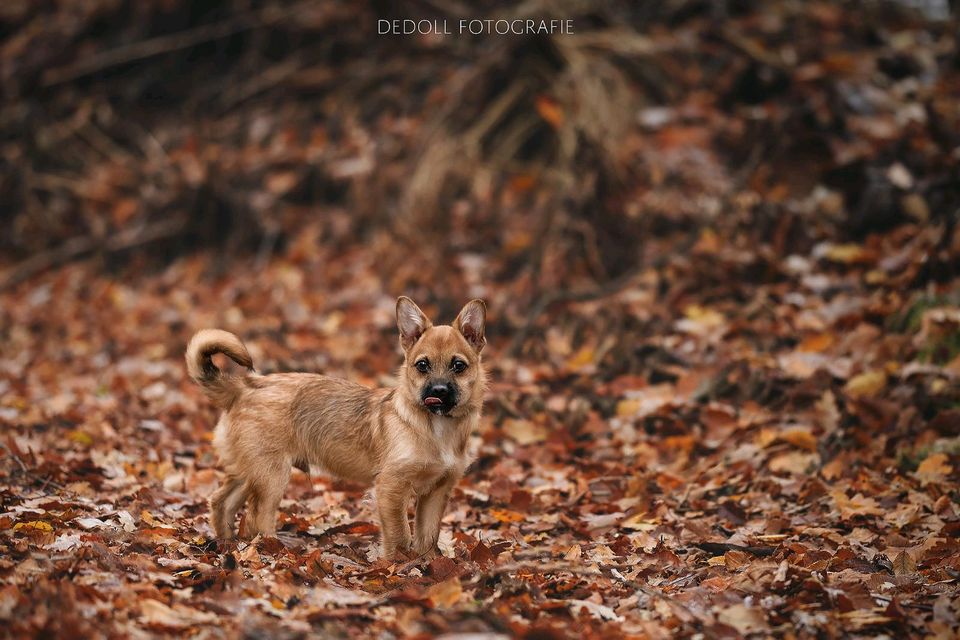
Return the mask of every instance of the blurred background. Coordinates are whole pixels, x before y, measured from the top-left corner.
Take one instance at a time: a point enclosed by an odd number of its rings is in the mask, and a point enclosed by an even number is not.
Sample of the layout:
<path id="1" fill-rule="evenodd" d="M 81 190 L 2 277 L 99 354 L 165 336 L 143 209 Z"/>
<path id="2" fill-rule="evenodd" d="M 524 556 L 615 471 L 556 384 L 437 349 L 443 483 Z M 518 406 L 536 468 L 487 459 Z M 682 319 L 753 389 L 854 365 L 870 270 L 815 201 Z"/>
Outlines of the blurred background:
<path id="1" fill-rule="evenodd" d="M 324 240 L 374 240 L 384 228 L 399 241 L 416 242 L 427 234 L 445 238 L 444 252 L 503 252 L 528 265 L 544 233 L 561 243 L 570 276 L 602 281 L 637 266 L 644 238 L 737 216 L 767 226 L 779 224 L 814 194 L 843 196 L 827 217 L 834 233 L 858 237 L 917 217 L 919 205 L 904 211 L 902 191 L 918 194 L 934 217 L 948 217 L 958 204 L 951 173 L 958 127 L 954 107 L 957 61 L 951 21 L 945 2 L 667 2 L 595 3 L 568 1 L 461 5 L 455 2 L 209 2 L 85 0 L 71 3 L 5 2 L 2 11 L 3 152 L 2 213 L 4 250 L 20 259 L 84 237 L 93 248 L 116 254 L 139 238 L 138 253 L 170 257 L 195 249 L 282 252 L 305 225 L 318 224 Z M 377 36 L 377 18 L 457 19 L 461 16 L 568 16 L 577 33 L 568 37 Z M 891 181 L 886 168 L 895 160 L 922 179 L 919 184 Z M 814 239 L 818 229 L 784 229 L 783 237 L 798 247 Z M 763 204 L 730 202 L 745 191 L 758 194 Z M 507 266 L 496 275 L 517 275 Z"/>
<path id="2" fill-rule="evenodd" d="M 673 380 L 677 356 L 646 340 L 685 321 L 715 328 L 757 317 L 769 324 L 735 330 L 763 354 L 797 346 L 805 331 L 854 326 L 850 313 L 881 326 L 916 332 L 927 309 L 956 302 L 955 284 L 960 253 L 960 67 L 954 6 L 946 2 L 584 2 L 569 0 L 470 4 L 441 0 L 414 2 L 211 2 L 84 0 L 70 3 L 11 1 L 0 7 L 0 76 L 4 98 L 0 119 L 0 285 L 6 293 L 5 334 L 17 345 L 45 345 L 50 337 L 83 336 L 90 354 L 128 337 L 130 350 L 157 343 L 156 354 L 174 356 L 194 327 L 213 323 L 274 341 L 266 367 L 346 367 L 374 377 L 383 361 L 355 362 L 362 352 L 391 360 L 393 341 L 370 339 L 370 322 L 390 337 L 394 296 L 409 294 L 443 317 L 451 317 L 467 297 L 487 296 L 494 314 L 491 333 L 503 363 L 520 357 L 562 369 L 572 362 L 606 379 L 629 373 Z M 377 35 L 377 20 L 409 18 L 456 22 L 476 16 L 572 20 L 573 35 Z M 858 298 L 817 324 L 789 319 L 768 305 L 769 287 L 794 310 L 856 291 Z M 945 363 L 957 354 L 938 343 L 895 354 L 908 361 L 924 348 Z M 114 315 L 118 310 L 166 321 L 152 325 Z M 25 298 L 33 309 L 20 318 L 8 309 Z M 940 332 L 951 336 L 956 322 L 950 314 Z M 814 297 L 783 297 L 798 286 Z"/>
<path id="3" fill-rule="evenodd" d="M 175 288 L 199 301 L 200 317 L 176 316 L 170 348 L 202 320 L 261 332 L 336 331 L 344 322 L 326 316 L 374 306 L 377 325 L 389 333 L 392 298 L 404 292 L 448 317 L 470 296 L 490 297 L 496 320 L 491 329 L 503 355 L 564 359 L 588 342 L 607 376 L 645 372 L 646 351 L 634 347 L 643 334 L 659 331 L 694 306 L 750 301 L 755 287 L 795 281 L 817 264 L 859 270 L 815 292 L 862 285 L 868 298 L 888 286 L 879 317 L 942 295 L 957 274 L 960 140 L 960 69 L 954 4 L 946 2 L 753 2 L 748 0 L 597 3 L 574 0 L 462 3 L 453 1 L 278 1 L 83 0 L 69 3 L 8 1 L 0 9 L 0 77 L 4 99 L 0 117 L 0 284 L 6 292 L 34 293 L 40 305 L 107 295 L 95 285 L 113 279 L 134 291 L 155 291 L 158 305 L 170 307 Z M 378 19 L 458 20 L 463 16 L 571 19 L 574 35 L 377 35 Z M 587 313 L 569 304 L 599 300 Z"/>

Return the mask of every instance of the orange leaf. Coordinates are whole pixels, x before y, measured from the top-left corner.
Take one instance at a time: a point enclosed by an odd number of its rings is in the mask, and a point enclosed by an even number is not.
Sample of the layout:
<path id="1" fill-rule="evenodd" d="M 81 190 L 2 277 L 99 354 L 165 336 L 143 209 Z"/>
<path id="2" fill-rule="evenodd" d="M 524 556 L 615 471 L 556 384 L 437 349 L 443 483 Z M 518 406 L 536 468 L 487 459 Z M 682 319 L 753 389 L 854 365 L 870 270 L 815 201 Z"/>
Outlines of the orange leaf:
<path id="1" fill-rule="evenodd" d="M 515 511 L 504 509 L 493 509 L 489 512 L 497 521 L 505 523 L 513 523 L 525 521 L 525 516 Z"/>
<path id="2" fill-rule="evenodd" d="M 801 427 L 796 427 L 787 430 L 780 434 L 780 439 L 802 449 L 810 451 L 816 451 L 817 447 L 817 441 L 815 437 L 809 429 Z"/>
<path id="3" fill-rule="evenodd" d="M 952 467 L 947 463 L 949 457 L 944 453 L 936 453 L 929 456 L 920 464 L 915 473 L 916 476 L 921 482 L 925 486 L 932 483 L 939 483 L 944 481 L 953 471 Z"/>
<path id="4" fill-rule="evenodd" d="M 536 177 L 528 173 L 523 173 L 515 176 L 508 181 L 507 190 L 519 193 L 523 193 L 532 189 L 536 184 Z"/>
<path id="5" fill-rule="evenodd" d="M 560 128 L 565 118 L 563 111 L 559 103 L 549 96 L 541 95 L 536 98 L 535 105 L 537 111 L 539 115 L 556 129 Z"/>
<path id="6" fill-rule="evenodd" d="M 832 346 L 835 340 L 833 334 L 824 332 L 812 335 L 805 338 L 797 347 L 797 351 L 806 352 L 814 352 L 818 353 L 823 351 Z"/>
<path id="7" fill-rule="evenodd" d="M 434 606 L 443 608 L 452 606 L 458 602 L 462 595 L 462 587 L 458 576 L 454 576 L 446 580 L 433 585 L 427 589 L 426 594 Z"/>

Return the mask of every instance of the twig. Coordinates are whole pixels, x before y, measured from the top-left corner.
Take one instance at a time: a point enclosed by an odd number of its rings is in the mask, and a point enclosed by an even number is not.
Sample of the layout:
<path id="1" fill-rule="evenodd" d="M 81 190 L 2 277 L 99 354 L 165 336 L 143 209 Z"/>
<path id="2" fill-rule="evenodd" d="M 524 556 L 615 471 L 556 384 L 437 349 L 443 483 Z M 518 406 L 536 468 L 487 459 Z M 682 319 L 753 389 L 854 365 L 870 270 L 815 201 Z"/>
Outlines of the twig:
<path id="1" fill-rule="evenodd" d="M 248 15 L 225 22 L 205 25 L 191 29 L 138 42 L 104 51 L 69 65 L 47 71 L 43 77 L 43 86 L 48 87 L 67 82 L 113 67 L 162 54 L 187 48 L 210 41 L 226 37 L 255 27 L 256 23 L 249 20 Z"/>
<path id="2" fill-rule="evenodd" d="M 535 571 L 539 573 L 547 573 L 568 572 L 576 575 L 597 576 L 603 575 L 598 569 L 578 563 L 572 563 L 568 561 L 536 562 L 524 562 L 523 561 L 509 563 L 492 567 L 484 571 L 483 574 L 494 575 L 508 574 L 523 571 Z"/>
<path id="3" fill-rule="evenodd" d="M 464 146 L 476 154 L 482 140 L 489 132 L 502 118 L 505 113 L 511 108 L 527 88 L 523 82 L 514 82 L 496 98 L 479 119 L 464 135 Z"/>
<path id="4" fill-rule="evenodd" d="M 683 508 L 689 497 L 693 487 L 693 483 L 688 483 L 684 493 L 681 499 L 676 508 L 678 511 Z"/>
<path id="5" fill-rule="evenodd" d="M 221 112 L 226 113 L 248 99 L 283 82 L 302 69 L 302 62 L 295 56 L 294 58 L 268 68 L 255 76 L 251 81 L 244 84 L 232 91 L 224 94 L 222 98 Z"/>
<path id="6" fill-rule="evenodd" d="M 302 8 L 304 3 L 299 3 L 280 11 L 270 9 L 244 14 L 222 22 L 202 25 L 194 28 L 133 43 L 104 51 L 71 64 L 50 70 L 44 74 L 42 84 L 47 87 L 71 81 L 110 68 L 162 54 L 184 49 L 229 36 L 280 20 L 289 15 L 293 15 Z"/>
<path id="7" fill-rule="evenodd" d="M 22 472 L 29 475 L 29 470 L 25 464 L 16 452 L 10 446 L 5 443 L 0 442 L 0 446 L 7 450 L 12 459 L 18 464 Z"/>
<path id="8" fill-rule="evenodd" d="M 932 611 L 933 607 L 930 605 L 925 603 L 903 602 L 898 601 L 898 604 L 902 606 L 913 608 L 924 611 Z M 875 599 L 883 601 L 889 604 L 893 599 L 892 597 L 876 593 L 871 593 L 870 596 Z"/>
<path id="9" fill-rule="evenodd" d="M 702 543 L 695 543 L 694 546 L 708 552 L 717 554 L 732 550 L 744 552 L 753 555 L 764 557 L 773 555 L 776 551 L 776 547 L 764 546 L 747 546 L 730 543 L 700 542 Z"/>
<path id="10" fill-rule="evenodd" d="M 762 45 L 748 38 L 743 37 L 736 30 L 729 28 L 725 28 L 720 31 L 719 36 L 720 40 L 726 43 L 736 50 L 745 55 L 755 62 L 764 65 L 781 70 L 786 70 L 786 66 L 779 57 L 775 54 L 766 50 Z"/>
<path id="11" fill-rule="evenodd" d="M 38 253 L 10 268 L 0 274 L 0 290 L 6 289 L 48 269 L 64 264 L 99 249 L 109 252 L 117 252 L 143 245 L 158 240 L 174 236 L 183 230 L 184 224 L 181 220 L 172 219 L 158 222 L 142 227 L 126 229 L 105 240 L 88 236 L 70 239 L 54 249 Z"/>

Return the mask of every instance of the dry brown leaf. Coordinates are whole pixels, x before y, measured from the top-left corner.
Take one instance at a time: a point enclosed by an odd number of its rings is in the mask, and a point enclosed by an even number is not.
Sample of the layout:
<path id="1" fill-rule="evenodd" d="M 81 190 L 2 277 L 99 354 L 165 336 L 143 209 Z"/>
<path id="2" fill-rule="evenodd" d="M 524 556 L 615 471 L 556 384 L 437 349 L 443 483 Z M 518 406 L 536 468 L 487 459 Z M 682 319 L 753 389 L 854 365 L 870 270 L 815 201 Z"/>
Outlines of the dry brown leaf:
<path id="1" fill-rule="evenodd" d="M 943 483 L 953 471 L 952 467 L 948 463 L 949 457 L 944 453 L 934 453 L 922 461 L 916 470 L 915 475 L 921 482 L 924 486 L 935 483 Z"/>
<path id="2" fill-rule="evenodd" d="M 753 560 L 753 556 L 745 552 L 737 550 L 729 550 L 723 555 L 725 567 L 729 570 L 739 570 L 746 566 Z"/>
<path id="3" fill-rule="evenodd" d="M 745 635 L 764 632 L 770 629 L 763 611 L 763 610 L 757 607 L 749 607 L 743 604 L 737 604 L 732 606 L 722 609 L 717 613 L 717 620 L 723 624 L 733 627 L 741 634 Z"/>
<path id="4" fill-rule="evenodd" d="M 892 562 L 895 574 L 898 575 L 905 575 L 915 573 L 917 569 L 917 565 L 916 562 L 909 553 L 904 550 L 899 552 L 893 560 Z"/>
<path id="5" fill-rule="evenodd" d="M 680 331 L 699 336 L 705 336 L 725 326 L 726 322 L 726 318 L 722 314 L 715 310 L 697 305 L 689 305 L 684 312 L 685 318 L 681 319 L 676 322 L 676 328 Z"/>
<path id="6" fill-rule="evenodd" d="M 502 429 L 506 435 L 521 445 L 527 445 L 545 441 L 549 433 L 547 428 L 530 420 L 509 418 L 503 422 Z"/>
<path id="7" fill-rule="evenodd" d="M 844 387 L 844 391 L 850 396 L 855 397 L 874 396 L 884 388 L 886 384 L 887 374 L 882 370 L 874 370 L 859 374 L 850 379 Z"/>
<path id="8" fill-rule="evenodd" d="M 143 624 L 174 629 L 183 628 L 198 624 L 213 624 L 219 620 L 219 616 L 213 613 L 201 611 L 181 605 L 176 605 L 172 608 L 157 600 L 146 598 L 140 600 L 140 620 Z"/>
<path id="9" fill-rule="evenodd" d="M 461 582 L 459 576 L 455 576 L 431 586 L 426 590 L 426 595 L 435 607 L 444 608 L 450 607 L 456 604 L 460 599 L 463 593 Z"/>
<path id="10" fill-rule="evenodd" d="M 567 603 L 570 608 L 571 612 L 574 616 L 578 615 L 580 611 L 586 609 L 597 620 L 623 622 L 624 618 L 620 616 L 610 607 L 594 602 L 587 600 L 566 600 Z"/>
<path id="11" fill-rule="evenodd" d="M 800 475 L 808 473 L 811 469 L 816 467 L 819 463 L 820 458 L 818 454 L 798 451 L 789 451 L 773 457 L 768 464 L 770 470 L 777 473 L 789 473 L 795 475 Z"/>
<path id="12" fill-rule="evenodd" d="M 879 516 L 884 515 L 885 510 L 881 508 L 876 500 L 871 497 L 865 497 L 860 492 L 850 499 L 844 491 L 838 489 L 830 492 L 830 495 L 833 499 L 836 507 L 844 520 L 850 519 L 857 516 L 863 516 L 872 515 Z"/>
<path id="13" fill-rule="evenodd" d="M 642 418 L 654 413 L 676 399 L 676 393 L 673 385 L 657 385 L 636 390 L 630 391 L 625 399 L 619 402 L 616 409 L 617 415 L 621 417 L 629 417 Z"/>
<path id="14" fill-rule="evenodd" d="M 817 447 L 817 439 L 813 434 L 811 429 L 807 427 L 792 427 L 780 433 L 780 439 L 802 449 L 809 451 L 816 451 Z"/>

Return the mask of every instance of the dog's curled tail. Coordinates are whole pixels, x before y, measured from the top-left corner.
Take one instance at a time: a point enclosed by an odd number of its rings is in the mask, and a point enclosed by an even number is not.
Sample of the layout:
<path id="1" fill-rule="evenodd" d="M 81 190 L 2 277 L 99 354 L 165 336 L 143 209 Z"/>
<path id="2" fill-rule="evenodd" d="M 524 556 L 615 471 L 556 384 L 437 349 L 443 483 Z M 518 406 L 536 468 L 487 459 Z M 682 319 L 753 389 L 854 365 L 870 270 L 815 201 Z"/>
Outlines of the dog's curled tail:
<path id="1" fill-rule="evenodd" d="M 236 399 L 244 387 L 243 377 L 225 374 L 212 362 L 212 356 L 217 353 L 222 353 L 237 363 L 249 369 L 253 368 L 252 358 L 244 345 L 237 336 L 229 332 L 217 329 L 205 329 L 197 332 L 190 340 L 185 354 L 187 369 L 190 377 L 201 386 L 205 394 L 220 408 L 228 408 Z"/>

